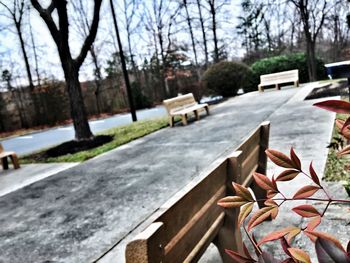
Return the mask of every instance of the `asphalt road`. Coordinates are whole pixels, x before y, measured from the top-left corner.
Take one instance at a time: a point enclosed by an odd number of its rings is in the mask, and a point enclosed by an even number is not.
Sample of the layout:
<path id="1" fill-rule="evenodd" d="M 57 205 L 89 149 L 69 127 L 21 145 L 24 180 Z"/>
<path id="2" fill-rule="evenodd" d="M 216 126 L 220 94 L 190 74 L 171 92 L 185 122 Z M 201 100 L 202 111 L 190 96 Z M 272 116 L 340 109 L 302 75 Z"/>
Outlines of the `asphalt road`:
<path id="1" fill-rule="evenodd" d="M 72 125 L 68 125 L 39 132 L 35 132 L 30 134 L 25 135 L 16 137 L 1 141 L 1 142 L 5 149 L 13 151 L 20 155 L 28 154 L 39 150 L 45 148 L 65 142 L 74 139 L 74 129 Z M 112 117 L 91 121 L 89 122 L 92 132 L 95 133 L 111 128 L 128 124 L 132 122 L 131 114 L 119 114 Z M 142 120 L 147 119 L 161 117 L 166 115 L 166 111 L 163 106 L 159 106 L 154 108 L 142 110 L 137 111 L 137 116 L 138 120 Z"/>

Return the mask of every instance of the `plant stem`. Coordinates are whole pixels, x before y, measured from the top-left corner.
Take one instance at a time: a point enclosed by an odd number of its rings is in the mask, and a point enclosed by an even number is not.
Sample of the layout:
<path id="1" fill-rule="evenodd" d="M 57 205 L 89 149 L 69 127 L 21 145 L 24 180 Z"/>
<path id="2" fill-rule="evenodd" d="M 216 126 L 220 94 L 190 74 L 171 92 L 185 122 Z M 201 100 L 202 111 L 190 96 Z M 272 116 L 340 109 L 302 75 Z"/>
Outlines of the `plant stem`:
<path id="1" fill-rule="evenodd" d="M 261 256 L 262 252 L 261 250 L 254 241 L 252 237 L 251 237 L 244 224 L 243 222 L 242 226 L 247 236 L 254 247 L 256 251 L 258 251 L 260 254 Z"/>
<path id="2" fill-rule="evenodd" d="M 262 202 L 267 200 L 282 201 L 293 201 L 297 200 L 314 201 L 331 202 L 331 203 L 335 202 L 342 203 L 350 203 L 350 200 L 335 199 L 315 198 L 275 198 L 271 199 L 259 199 L 255 201 L 258 202 Z"/>

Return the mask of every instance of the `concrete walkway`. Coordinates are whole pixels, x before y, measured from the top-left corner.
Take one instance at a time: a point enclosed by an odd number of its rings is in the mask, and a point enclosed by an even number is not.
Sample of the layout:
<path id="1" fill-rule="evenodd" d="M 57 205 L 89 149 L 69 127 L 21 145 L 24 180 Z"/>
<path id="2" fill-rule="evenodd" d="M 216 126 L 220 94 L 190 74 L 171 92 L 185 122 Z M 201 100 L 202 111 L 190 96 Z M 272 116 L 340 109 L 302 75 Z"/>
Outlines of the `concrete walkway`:
<path id="1" fill-rule="evenodd" d="M 316 101 L 302 101 L 313 88 L 309 86 L 298 89 L 294 88 L 262 93 L 252 93 L 231 99 L 212 109 L 211 115 L 184 127 L 167 128 L 118 148 L 110 152 L 23 188 L 15 192 L 0 197 L 0 262 L 88 262 L 96 260 L 108 251 L 105 257 L 101 257 L 101 262 L 123 262 L 123 245 L 127 239 L 136 234 L 151 215 L 170 197 L 190 181 L 211 162 L 217 158 L 226 150 L 235 148 L 251 130 L 264 120 L 271 120 L 271 147 L 285 152 L 292 144 L 304 161 L 313 159 L 322 165 L 318 169 L 321 173 L 326 154 L 326 146 L 329 141 L 334 115 L 310 106 Z"/>

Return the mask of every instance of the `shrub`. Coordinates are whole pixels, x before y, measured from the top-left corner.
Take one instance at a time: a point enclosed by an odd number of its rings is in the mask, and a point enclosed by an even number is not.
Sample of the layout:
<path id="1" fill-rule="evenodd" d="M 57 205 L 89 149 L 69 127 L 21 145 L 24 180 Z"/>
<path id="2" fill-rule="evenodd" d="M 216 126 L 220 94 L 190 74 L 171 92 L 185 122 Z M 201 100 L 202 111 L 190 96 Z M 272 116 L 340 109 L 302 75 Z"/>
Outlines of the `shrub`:
<path id="1" fill-rule="evenodd" d="M 213 65 L 204 73 L 203 78 L 205 88 L 211 91 L 216 94 L 221 95 L 224 97 L 235 96 L 240 88 L 242 88 L 247 84 L 248 78 L 250 71 L 249 67 L 242 63 L 225 61 L 223 61 Z"/>
<path id="2" fill-rule="evenodd" d="M 144 95 L 138 82 L 133 82 L 131 85 L 132 93 L 136 109 L 141 109 L 148 108 L 152 107 L 152 103 L 148 97 Z"/>
<path id="3" fill-rule="evenodd" d="M 284 55 L 278 56 L 262 59 L 254 63 L 251 67 L 253 73 L 249 85 L 243 90 L 246 92 L 253 91 L 258 89 L 257 87 L 260 82 L 260 75 L 268 74 L 273 73 L 290 70 L 297 69 L 299 70 L 299 79 L 302 84 L 309 81 L 307 62 L 305 53 L 295 53 L 290 55 Z M 318 79 L 322 79 L 326 78 L 326 74 L 323 61 L 317 57 L 317 73 Z"/>

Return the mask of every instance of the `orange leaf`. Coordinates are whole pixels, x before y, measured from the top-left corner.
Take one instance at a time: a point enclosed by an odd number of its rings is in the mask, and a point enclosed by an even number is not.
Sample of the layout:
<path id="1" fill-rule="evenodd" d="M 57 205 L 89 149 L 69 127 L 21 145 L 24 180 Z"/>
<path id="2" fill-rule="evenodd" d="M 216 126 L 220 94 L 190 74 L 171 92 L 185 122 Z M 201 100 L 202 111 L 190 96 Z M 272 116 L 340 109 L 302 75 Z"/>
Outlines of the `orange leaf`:
<path id="1" fill-rule="evenodd" d="M 311 205 L 299 205 L 301 206 L 294 207 L 292 210 L 298 214 L 303 217 L 309 217 L 320 216 L 319 212 Z"/>
<path id="2" fill-rule="evenodd" d="M 289 181 L 295 178 L 299 173 L 299 171 L 293 170 L 286 170 L 281 173 L 281 174 L 277 176 L 276 181 Z"/>
<path id="3" fill-rule="evenodd" d="M 305 230 L 304 232 L 313 236 L 317 238 L 320 237 L 331 241 L 339 248 L 343 251 L 345 252 L 345 251 L 338 239 L 336 238 L 331 235 L 327 233 L 322 232 L 312 231 Z"/>
<path id="4" fill-rule="evenodd" d="M 290 231 L 287 236 L 287 242 L 290 243 L 293 238 L 298 235 L 301 231 L 301 229 L 297 227 L 296 227 Z"/>
<path id="5" fill-rule="evenodd" d="M 344 148 L 337 152 L 338 157 L 339 156 L 342 156 L 350 153 L 350 145 L 345 146 Z"/>
<path id="6" fill-rule="evenodd" d="M 289 157 L 282 153 L 278 151 L 270 149 L 267 149 L 265 152 L 269 159 L 277 165 L 281 167 L 288 168 L 295 168 L 294 165 L 294 164 L 290 158 L 289 160 Z"/>
<path id="7" fill-rule="evenodd" d="M 293 226 L 291 226 L 277 231 L 275 231 L 269 234 L 262 238 L 257 245 L 259 246 L 264 243 L 271 241 L 273 241 L 279 239 L 284 236 L 291 232 L 298 230 L 300 233 L 301 229 Z"/>
<path id="8" fill-rule="evenodd" d="M 311 162 L 309 167 L 310 175 L 313 181 L 318 185 L 320 185 L 320 182 L 318 177 L 312 165 L 312 162 Z"/>
<path id="9" fill-rule="evenodd" d="M 350 139 L 350 129 L 349 124 L 346 125 L 344 120 L 338 119 L 336 119 L 335 123 L 338 130 L 341 135 L 348 139 Z M 347 122 L 349 120 L 348 118 Z"/>
<path id="10" fill-rule="evenodd" d="M 275 213 L 272 211 L 278 209 L 278 207 L 269 206 L 261 209 L 254 213 L 248 223 L 248 230 L 249 232 L 252 228 L 261 223 L 265 220 L 270 217 L 271 213 Z"/>
<path id="11" fill-rule="evenodd" d="M 288 248 L 288 250 L 294 259 L 298 261 L 297 262 L 307 263 L 311 263 L 310 258 L 308 254 L 302 250 L 297 248 Z"/>
<path id="12" fill-rule="evenodd" d="M 265 175 L 255 172 L 254 171 L 253 176 L 255 181 L 259 186 L 265 190 L 278 190 L 274 188 L 274 185 L 270 179 Z"/>
<path id="13" fill-rule="evenodd" d="M 273 206 L 278 206 L 278 205 L 275 201 L 271 199 L 267 199 L 264 203 L 266 206 L 270 206 L 275 207 Z"/>
<path id="14" fill-rule="evenodd" d="M 227 208 L 234 208 L 239 207 L 247 203 L 248 201 L 243 198 L 239 196 L 228 196 L 219 200 L 217 204 L 222 207 Z"/>
<path id="15" fill-rule="evenodd" d="M 309 197 L 316 193 L 320 188 L 319 186 L 307 185 L 309 186 L 305 186 L 298 190 L 293 197 L 293 199 L 301 199 Z"/>
<path id="16" fill-rule="evenodd" d="M 350 124 L 350 117 L 348 117 L 346 121 L 344 123 L 342 129 L 341 127 L 341 132 L 342 134 L 345 129 L 346 131 L 346 129 Z"/>
<path id="17" fill-rule="evenodd" d="M 239 226 L 243 223 L 245 219 L 251 212 L 253 208 L 254 204 L 254 203 L 250 202 L 252 203 L 249 203 L 241 207 L 238 219 L 238 224 Z"/>
<path id="18" fill-rule="evenodd" d="M 326 100 L 328 101 L 324 101 L 313 104 L 313 105 L 333 112 L 349 114 L 350 112 L 350 103 L 345 101 L 339 100 Z"/>
<path id="19" fill-rule="evenodd" d="M 241 185 L 234 182 L 232 183 L 235 191 L 237 195 L 243 198 L 248 201 L 254 201 L 254 200 L 251 194 L 247 188 Z"/>
<path id="20" fill-rule="evenodd" d="M 318 216 L 308 222 L 306 229 L 306 230 L 311 231 L 313 231 L 321 222 L 321 218 L 322 217 Z"/>
<path id="21" fill-rule="evenodd" d="M 276 191 L 269 190 L 268 192 L 267 190 L 267 198 L 271 199 L 272 198 L 275 196 L 276 196 L 276 194 L 280 193 Z"/>
<path id="22" fill-rule="evenodd" d="M 293 163 L 295 168 L 300 171 L 301 169 L 301 164 L 300 160 L 294 151 L 293 146 L 290 150 L 290 153 L 291 159 Z"/>

